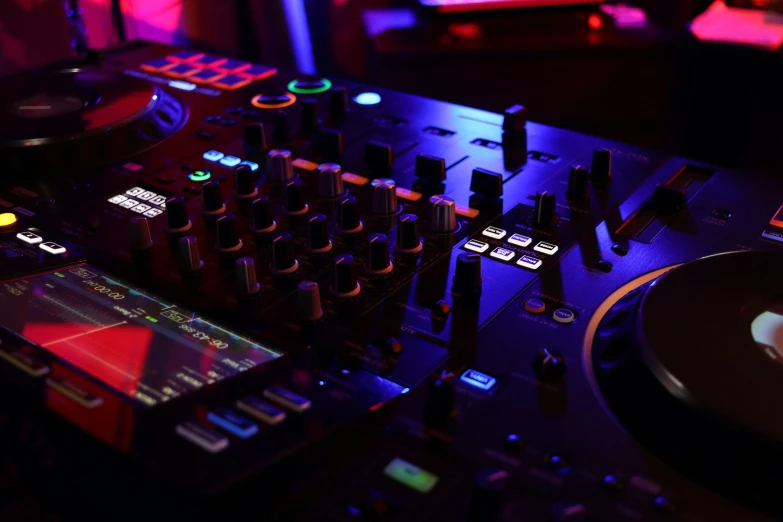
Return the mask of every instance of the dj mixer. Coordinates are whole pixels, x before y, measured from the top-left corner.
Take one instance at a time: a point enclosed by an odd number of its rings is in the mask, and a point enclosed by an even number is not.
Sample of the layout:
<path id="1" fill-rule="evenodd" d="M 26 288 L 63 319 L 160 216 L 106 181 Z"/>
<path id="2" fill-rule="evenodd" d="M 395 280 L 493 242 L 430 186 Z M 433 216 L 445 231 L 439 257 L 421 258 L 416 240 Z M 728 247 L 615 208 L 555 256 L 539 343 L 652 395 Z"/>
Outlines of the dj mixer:
<path id="1" fill-rule="evenodd" d="M 779 518 L 783 429 L 778 399 L 783 393 L 783 180 L 739 172 L 529 122 L 522 104 L 497 114 L 335 79 L 317 77 L 165 45 L 134 41 L 98 55 L 0 81 L 0 415 L 0 499 L 27 494 L 58 520 L 523 521 L 770 521 Z"/>

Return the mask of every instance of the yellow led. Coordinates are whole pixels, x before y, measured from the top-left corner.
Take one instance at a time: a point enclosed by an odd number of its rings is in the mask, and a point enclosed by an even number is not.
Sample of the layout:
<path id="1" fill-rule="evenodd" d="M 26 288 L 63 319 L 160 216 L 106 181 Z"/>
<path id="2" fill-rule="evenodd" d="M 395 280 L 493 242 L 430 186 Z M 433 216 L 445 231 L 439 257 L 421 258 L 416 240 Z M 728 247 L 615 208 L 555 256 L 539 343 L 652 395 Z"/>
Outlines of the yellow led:
<path id="1" fill-rule="evenodd" d="M 10 213 L 4 213 L 0 214 L 0 227 L 9 226 L 17 222 L 17 218 L 15 214 L 8 212 Z"/>

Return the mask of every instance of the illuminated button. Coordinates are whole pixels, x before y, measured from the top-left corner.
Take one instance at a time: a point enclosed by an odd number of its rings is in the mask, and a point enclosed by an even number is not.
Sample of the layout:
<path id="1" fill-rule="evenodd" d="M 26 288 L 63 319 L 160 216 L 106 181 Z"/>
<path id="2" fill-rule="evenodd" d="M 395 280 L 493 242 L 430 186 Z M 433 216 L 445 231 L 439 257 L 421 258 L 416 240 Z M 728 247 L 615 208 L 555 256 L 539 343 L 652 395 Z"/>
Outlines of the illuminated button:
<path id="1" fill-rule="evenodd" d="M 150 206 L 142 203 L 140 203 L 130 209 L 133 211 L 139 213 L 143 213 L 147 211 L 152 208 Z"/>
<path id="2" fill-rule="evenodd" d="M 224 156 L 220 161 L 221 164 L 231 167 L 235 167 L 241 163 L 241 159 L 233 156 Z"/>
<path id="3" fill-rule="evenodd" d="M 248 419 L 237 414 L 226 408 L 220 408 L 211 412 L 207 415 L 207 419 L 214 424 L 222 428 L 232 434 L 244 439 L 248 438 L 254 435 L 258 432 L 258 426 Z"/>
<path id="4" fill-rule="evenodd" d="M 201 84 L 210 84 L 218 80 L 222 79 L 225 75 L 216 71 L 204 69 L 197 72 L 188 76 L 188 80 Z"/>
<path id="5" fill-rule="evenodd" d="M 274 386 L 264 391 L 264 396 L 271 400 L 280 404 L 296 412 L 302 412 L 311 407 L 311 401 L 289 390 L 280 386 Z"/>
<path id="6" fill-rule="evenodd" d="M 568 309 L 563 308 L 555 310 L 553 314 L 553 318 L 556 322 L 564 324 L 569 324 L 575 321 L 575 316 L 574 312 Z"/>
<path id="7" fill-rule="evenodd" d="M 177 78 L 184 78 L 189 76 L 199 71 L 199 68 L 189 64 L 178 64 L 171 68 L 165 70 L 164 75 L 171 76 Z"/>
<path id="8" fill-rule="evenodd" d="M 507 241 L 512 244 L 517 245 L 523 247 L 527 247 L 532 242 L 532 238 L 519 234 L 513 234 Z"/>
<path id="9" fill-rule="evenodd" d="M 176 426 L 176 434 L 195 444 L 210 453 L 217 453 L 226 449 L 229 445 L 229 440 L 221 434 L 215 431 L 200 425 L 195 422 L 190 421 Z"/>
<path id="10" fill-rule="evenodd" d="M 126 196 L 122 195 L 117 195 L 110 198 L 108 200 L 109 202 L 115 204 L 119 204 L 127 200 L 128 199 Z"/>
<path id="11" fill-rule="evenodd" d="M 17 218 L 15 214 L 9 212 L 5 213 L 0 213 L 0 227 L 10 226 L 17 222 Z"/>
<path id="12" fill-rule="evenodd" d="M 46 242 L 39 244 L 39 248 L 49 253 L 56 255 L 63 254 L 67 252 L 66 248 L 60 245 L 53 242 Z"/>
<path id="13" fill-rule="evenodd" d="M 439 480 L 436 475 L 400 458 L 394 458 L 384 469 L 384 474 L 396 481 L 410 488 L 423 494 L 430 492 L 435 486 Z"/>
<path id="14" fill-rule="evenodd" d="M 167 56 L 167 60 L 180 63 L 191 62 L 197 60 L 204 57 L 204 53 L 196 51 L 190 50 L 184 50 Z"/>
<path id="15" fill-rule="evenodd" d="M 0 350 L 0 357 L 9 363 L 33 377 L 41 377 L 49 373 L 50 369 L 48 366 L 26 353 L 20 350 Z"/>
<path id="16" fill-rule="evenodd" d="M 93 409 L 103 404 L 103 398 L 85 389 L 80 385 L 61 376 L 51 376 L 46 381 L 46 385 L 50 388 L 56 391 L 80 405 L 89 409 Z"/>
<path id="17" fill-rule="evenodd" d="M 511 260 L 514 256 L 516 252 L 500 247 L 496 247 L 490 254 L 491 257 L 503 260 L 503 261 L 507 261 Z"/>
<path id="18" fill-rule="evenodd" d="M 132 162 L 127 162 L 122 165 L 122 169 L 123 169 L 130 172 L 137 172 L 143 169 L 143 166 L 139 164 Z"/>
<path id="19" fill-rule="evenodd" d="M 162 214 L 163 210 L 155 208 L 151 208 L 143 213 L 144 216 L 152 218 Z"/>
<path id="20" fill-rule="evenodd" d="M 301 79 L 290 81 L 287 87 L 289 91 L 299 94 L 315 94 L 327 91 L 332 87 L 332 82 L 325 78 L 318 79 L 303 80 Z"/>
<path id="21" fill-rule="evenodd" d="M 769 224 L 776 227 L 783 228 L 783 206 L 778 208 L 778 209 L 772 217 L 769 222 Z"/>
<path id="22" fill-rule="evenodd" d="M 253 162 L 248 160 L 240 161 L 240 165 L 246 165 L 250 167 L 251 171 L 255 172 L 256 171 L 257 171 L 259 167 L 258 163 Z"/>
<path id="23" fill-rule="evenodd" d="M 188 179 L 198 182 L 205 181 L 211 178 L 211 172 L 203 170 L 197 170 L 187 175 Z M 215 152 L 214 150 L 209 152 Z M 205 153 L 208 154 L 210 153 Z"/>
<path id="24" fill-rule="evenodd" d="M 212 150 L 205 152 L 202 157 L 207 160 L 215 162 L 221 160 L 225 155 L 221 152 L 213 150 Z"/>
<path id="25" fill-rule="evenodd" d="M 485 252 L 489 248 L 489 244 L 476 240 L 470 240 L 463 246 L 465 249 L 480 253 Z"/>
<path id="26" fill-rule="evenodd" d="M 553 244 L 541 241 L 534 246 L 535 251 L 549 255 L 555 254 L 558 250 L 558 246 Z"/>
<path id="27" fill-rule="evenodd" d="M 505 230 L 495 227 L 490 226 L 483 230 L 482 235 L 490 237 L 496 239 L 501 239 L 506 236 L 507 232 Z"/>
<path id="28" fill-rule="evenodd" d="M 140 66 L 141 69 L 149 72 L 161 72 L 174 67 L 178 64 L 162 58 L 143 63 Z"/>
<path id="29" fill-rule="evenodd" d="M 119 204 L 121 207 L 126 208 L 131 208 L 139 203 L 139 202 L 133 199 L 127 199 Z"/>
<path id="30" fill-rule="evenodd" d="M 233 90 L 238 89 L 247 85 L 251 83 L 251 79 L 234 74 L 230 74 L 223 77 L 214 81 L 213 81 L 212 85 L 219 88 L 227 90 Z"/>
<path id="31" fill-rule="evenodd" d="M 143 201 L 147 201 L 151 199 L 157 195 L 156 193 L 149 191 L 144 191 L 144 192 L 138 195 L 137 198 Z"/>
<path id="32" fill-rule="evenodd" d="M 140 187 L 134 187 L 128 190 L 127 189 L 126 194 L 130 196 L 137 196 L 145 192 L 145 189 L 144 189 Z"/>
<path id="33" fill-rule="evenodd" d="M 16 237 L 22 241 L 28 244 L 34 245 L 42 242 L 43 241 L 42 237 L 32 232 L 28 231 L 17 233 Z"/>
<path id="34" fill-rule="evenodd" d="M 222 65 L 229 61 L 227 58 L 214 55 L 205 55 L 191 62 L 192 63 L 201 67 L 205 69 L 212 69 Z"/>
<path id="35" fill-rule="evenodd" d="M 195 90 L 197 86 L 193 83 L 180 80 L 173 80 L 168 83 L 170 87 L 186 91 L 191 91 Z"/>
<path id="36" fill-rule="evenodd" d="M 293 94 L 287 93 L 282 93 L 284 94 L 270 95 L 258 94 L 251 99 L 251 103 L 256 107 L 264 109 L 272 109 L 283 108 L 291 105 L 296 102 L 296 98 Z"/>
<path id="37" fill-rule="evenodd" d="M 256 81 L 260 80 L 265 79 L 274 75 L 277 73 L 277 69 L 261 65 L 252 65 L 251 67 L 243 70 L 239 72 L 239 76 L 244 76 Z"/>
<path id="38" fill-rule="evenodd" d="M 542 260 L 531 256 L 524 255 L 517 261 L 517 265 L 526 268 L 533 270 L 537 270 L 542 264 Z"/>
<path id="39" fill-rule="evenodd" d="M 220 65 L 214 68 L 218 71 L 227 74 L 236 74 L 240 72 L 250 68 L 252 64 L 240 60 L 228 59 L 227 61 Z"/>
<path id="40" fill-rule="evenodd" d="M 460 380 L 476 388 L 486 391 L 492 388 L 497 382 L 495 378 L 475 370 L 469 369 L 460 377 Z"/>
<path id="41" fill-rule="evenodd" d="M 529 312 L 534 314 L 538 314 L 543 313 L 546 309 L 546 304 L 542 301 L 538 299 L 531 298 L 526 300 L 524 305 L 524 309 Z"/>
<path id="42" fill-rule="evenodd" d="M 254 397 L 248 396 L 238 401 L 236 405 L 238 409 L 270 425 L 275 425 L 285 420 L 286 415 L 284 411 L 269 403 Z"/>
<path id="43" fill-rule="evenodd" d="M 378 93 L 370 92 L 364 92 L 354 97 L 354 101 L 358 104 L 367 106 L 379 104 L 381 101 L 381 97 Z"/>

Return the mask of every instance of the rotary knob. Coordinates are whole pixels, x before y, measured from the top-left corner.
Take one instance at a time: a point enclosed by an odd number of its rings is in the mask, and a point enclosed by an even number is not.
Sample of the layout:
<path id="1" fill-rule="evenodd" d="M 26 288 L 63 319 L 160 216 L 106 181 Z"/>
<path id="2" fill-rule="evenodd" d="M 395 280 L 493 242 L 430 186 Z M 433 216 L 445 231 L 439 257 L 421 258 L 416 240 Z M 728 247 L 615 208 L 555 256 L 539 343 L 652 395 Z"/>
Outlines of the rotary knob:
<path id="1" fill-rule="evenodd" d="M 435 195 L 430 198 L 430 231 L 437 233 L 448 233 L 453 232 L 457 229 L 456 212 L 456 208 L 455 201 L 450 197 L 443 195 Z"/>
<path id="2" fill-rule="evenodd" d="M 371 201 L 371 206 L 373 214 L 380 214 L 385 215 L 395 213 L 398 208 L 396 189 L 396 183 L 391 179 L 382 178 L 371 181 L 372 192 Z"/>
<path id="3" fill-rule="evenodd" d="M 545 191 L 536 193 L 533 221 L 534 227 L 544 229 L 552 226 L 557 222 L 556 207 L 556 195 Z"/>
<path id="4" fill-rule="evenodd" d="M 260 290 L 260 286 L 257 280 L 255 265 L 254 260 L 249 257 L 243 257 L 236 260 L 235 267 L 236 291 L 239 296 L 244 297 L 249 297 L 258 294 Z"/>
<path id="5" fill-rule="evenodd" d="M 179 267 L 182 272 L 189 273 L 198 272 L 204 267 L 204 263 L 201 259 L 198 245 L 197 238 L 192 236 L 185 236 L 180 239 L 178 245 L 178 261 Z"/>
<path id="6" fill-rule="evenodd" d="M 575 165 L 571 167 L 569 176 L 567 192 L 566 193 L 568 199 L 575 200 L 585 198 L 589 196 L 589 186 L 588 179 L 589 173 L 588 169 L 579 165 Z"/>
<path id="7" fill-rule="evenodd" d="M 358 202 L 356 198 L 352 196 L 345 196 L 339 200 L 338 211 L 338 227 L 340 232 L 350 234 L 359 232 L 363 229 L 363 225 L 359 217 L 359 213 Z"/>
<path id="8" fill-rule="evenodd" d="M 181 196 L 172 196 L 166 199 L 167 230 L 172 233 L 179 233 L 188 231 L 192 226 L 192 224 L 188 217 L 185 198 Z"/>
<path id="9" fill-rule="evenodd" d="M 254 175 L 250 166 L 246 165 L 240 165 L 236 167 L 234 177 L 235 197 L 242 199 L 254 198 L 258 193 L 258 191 L 254 184 Z"/>
<path id="10" fill-rule="evenodd" d="M 397 251 L 408 254 L 421 252 L 422 246 L 420 231 L 419 220 L 417 216 L 413 214 L 403 214 L 399 216 L 397 224 L 397 238 L 395 247 Z"/>
<path id="11" fill-rule="evenodd" d="M 309 217 L 308 224 L 308 235 L 307 246 L 308 250 L 314 253 L 321 253 L 329 251 L 332 247 L 329 235 L 328 226 L 328 220 L 326 216 L 322 214 L 314 214 Z"/>
<path id="12" fill-rule="evenodd" d="M 365 269 L 367 272 L 375 275 L 380 275 L 389 273 L 393 267 L 392 263 L 389 257 L 389 250 L 387 236 L 381 233 L 374 233 L 368 237 L 368 251 L 367 262 Z"/>
<path id="13" fill-rule="evenodd" d="M 504 496 L 507 489 L 509 478 L 508 472 L 504 470 L 488 468 L 480 471 L 476 476 L 470 504 L 468 509 L 467 520 L 470 522 L 491 522 L 499 520 L 501 514 L 504 501 Z"/>
<path id="14" fill-rule="evenodd" d="M 221 186 L 217 180 L 211 180 L 203 183 L 201 187 L 202 209 L 202 213 L 205 215 L 218 215 L 224 213 L 226 209 L 226 207 L 223 201 Z"/>
<path id="15" fill-rule="evenodd" d="M 340 165 L 333 163 L 323 163 L 318 168 L 318 196 L 324 198 L 334 198 L 342 196 L 344 192 L 344 186 L 342 176 L 343 173 Z"/>
<path id="16" fill-rule="evenodd" d="M 272 241 L 272 260 L 271 265 L 272 271 L 278 274 L 288 274 L 294 272 L 300 266 L 294 256 L 292 239 L 289 233 L 280 233 L 275 236 Z"/>
<path id="17" fill-rule="evenodd" d="M 564 358 L 560 352 L 544 348 L 538 351 L 535 357 L 532 365 L 535 372 L 539 379 L 546 381 L 553 381 L 563 376 L 567 370 L 567 366 Z"/>
<path id="18" fill-rule="evenodd" d="M 276 223 L 273 218 L 272 205 L 272 201 L 266 196 L 262 196 L 253 200 L 251 209 L 252 217 L 252 223 L 253 231 L 257 233 L 268 233 L 274 231 L 276 228 Z"/>
<path id="19" fill-rule="evenodd" d="M 463 291 L 480 288 L 482 286 L 481 255 L 477 253 L 463 252 L 458 255 L 456 264 L 455 273 L 453 280 L 453 288 L 459 291 Z"/>
<path id="20" fill-rule="evenodd" d="M 301 215 L 307 213 L 309 209 L 304 197 L 304 187 L 303 182 L 299 179 L 287 181 L 285 192 L 285 212 L 289 215 Z"/>
<path id="21" fill-rule="evenodd" d="M 279 149 L 272 149 L 267 156 L 267 175 L 269 180 L 275 182 L 286 182 L 293 178 L 293 168 L 291 152 L 287 150 Z"/>
<path id="22" fill-rule="evenodd" d="M 355 296 L 360 292 L 360 285 L 357 281 L 353 255 L 345 254 L 334 257 L 332 293 L 339 298 L 347 298 Z"/>
<path id="23" fill-rule="evenodd" d="M 138 216 L 130 218 L 130 249 L 135 252 L 140 252 L 149 250 L 153 245 L 148 221 L 146 217 Z"/>
<path id="24" fill-rule="evenodd" d="M 217 234 L 218 250 L 225 253 L 235 252 L 241 249 L 243 245 L 242 240 L 237 236 L 236 229 L 236 219 L 234 214 L 227 213 L 221 216 L 217 220 Z"/>
<path id="25" fill-rule="evenodd" d="M 317 282 L 309 281 L 302 281 L 297 288 L 297 300 L 299 316 L 303 321 L 314 321 L 320 319 L 323 315 L 323 311 L 321 307 L 320 292 L 319 286 Z"/>

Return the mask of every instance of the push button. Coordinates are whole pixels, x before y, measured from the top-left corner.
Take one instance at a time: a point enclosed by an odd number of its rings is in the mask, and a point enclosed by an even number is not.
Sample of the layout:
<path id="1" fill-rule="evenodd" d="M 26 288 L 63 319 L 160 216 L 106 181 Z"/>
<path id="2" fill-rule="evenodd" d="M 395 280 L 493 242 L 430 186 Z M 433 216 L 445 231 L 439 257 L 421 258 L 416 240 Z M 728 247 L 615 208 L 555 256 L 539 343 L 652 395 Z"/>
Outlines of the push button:
<path id="1" fill-rule="evenodd" d="M 252 65 L 252 66 L 239 72 L 239 75 L 250 78 L 256 81 L 264 79 L 272 76 L 277 73 L 277 69 L 260 65 Z"/>
<path id="2" fill-rule="evenodd" d="M 460 377 L 460 380 L 476 388 L 486 391 L 490 390 L 497 382 L 495 378 L 475 370 L 469 369 Z"/>
<path id="3" fill-rule="evenodd" d="M 248 396 L 238 401 L 236 405 L 238 409 L 270 425 L 275 425 L 285 420 L 286 415 L 284 411 L 264 401 L 254 397 Z"/>
<path id="4" fill-rule="evenodd" d="M 526 247 L 530 245 L 532 241 L 532 238 L 519 234 L 513 234 L 507 241 L 512 244 L 523 247 Z"/>
<path id="5" fill-rule="evenodd" d="M 176 434 L 195 444 L 210 453 L 217 453 L 225 449 L 229 446 L 229 442 L 228 438 L 217 432 L 191 421 L 176 426 Z"/>
<path id="6" fill-rule="evenodd" d="M 17 222 L 17 218 L 15 214 L 10 212 L 0 213 L 0 227 L 5 227 L 13 225 Z"/>
<path id="7" fill-rule="evenodd" d="M 188 50 L 184 50 L 172 54 L 167 57 L 169 61 L 181 63 L 192 62 L 201 58 L 204 57 L 204 53 L 196 51 Z"/>
<path id="8" fill-rule="evenodd" d="M 17 233 L 16 237 L 22 241 L 28 244 L 33 245 L 41 243 L 43 241 L 42 237 L 32 232 L 28 231 Z"/>
<path id="9" fill-rule="evenodd" d="M 507 232 L 505 230 L 495 227 L 490 226 L 483 230 L 482 235 L 490 237 L 496 239 L 501 239 L 506 236 Z"/>
<path id="10" fill-rule="evenodd" d="M 247 165 L 253 172 L 257 171 L 259 168 L 259 164 L 248 160 L 243 160 L 245 161 L 241 161 L 239 165 Z"/>
<path id="11" fill-rule="evenodd" d="M 464 244 L 465 249 L 480 253 L 485 252 L 489 248 L 489 244 L 476 240 L 471 240 Z"/>
<path id="12" fill-rule="evenodd" d="M 269 399 L 297 412 L 303 412 L 311 407 L 311 401 L 289 390 L 280 386 L 274 386 L 264 391 L 264 396 Z"/>
<path id="13" fill-rule="evenodd" d="M 258 432 L 258 425 L 226 408 L 221 408 L 211 412 L 207 415 L 207 419 L 211 422 L 229 432 L 241 438 L 246 439 L 254 435 Z"/>
<path id="14" fill-rule="evenodd" d="M 188 76 L 188 80 L 201 84 L 209 84 L 219 80 L 225 76 L 223 74 L 213 70 L 201 70 L 197 72 Z"/>
<path id="15" fill-rule="evenodd" d="M 163 58 L 152 60 L 152 61 L 141 64 L 140 67 L 142 70 L 150 72 L 160 72 L 165 71 L 174 67 L 178 64 Z"/>
<path id="16" fill-rule="evenodd" d="M 424 494 L 429 493 L 435 486 L 439 480 L 436 475 L 400 458 L 394 458 L 384 469 L 384 474 L 396 481 L 414 490 Z"/>
<path id="17" fill-rule="evenodd" d="M 230 167 L 234 167 L 240 164 L 241 163 L 241 159 L 233 156 L 224 156 L 223 158 L 218 161 L 223 165 Z"/>
<path id="18" fill-rule="evenodd" d="M 542 260 L 531 256 L 524 255 L 517 261 L 517 265 L 526 268 L 533 270 L 537 270 L 542 264 Z"/>
<path id="19" fill-rule="evenodd" d="M 559 249 L 557 245 L 541 241 L 534 246 L 534 250 L 543 254 L 552 255 L 556 253 Z"/>
<path id="20" fill-rule="evenodd" d="M 206 160 L 215 162 L 221 160 L 226 155 L 223 153 L 215 150 L 211 150 L 206 152 L 205 152 L 202 157 Z"/>
<path id="21" fill-rule="evenodd" d="M 546 309 L 546 305 L 542 300 L 536 299 L 531 298 L 526 300 L 524 304 L 524 309 L 529 312 L 534 314 L 538 314 L 543 313 Z"/>
<path id="22" fill-rule="evenodd" d="M 568 309 L 563 308 L 555 310 L 553 314 L 553 319 L 557 322 L 563 324 L 569 324 L 575 321 L 575 316 L 574 312 Z"/>
<path id="23" fill-rule="evenodd" d="M 66 248 L 60 245 L 53 242 L 44 242 L 39 245 L 39 248 L 49 253 L 54 255 L 58 255 L 63 254 L 67 252 Z"/>
<path id="24" fill-rule="evenodd" d="M 205 69 L 212 69 L 224 64 L 229 60 L 226 58 L 213 55 L 204 55 L 190 62 L 201 67 Z"/>
<path id="25" fill-rule="evenodd" d="M 226 76 L 218 79 L 213 82 L 212 85 L 227 90 L 233 90 L 238 89 L 247 85 L 251 83 L 251 79 L 234 74 L 230 74 Z M 221 69 L 218 69 L 219 72 Z"/>
<path id="26" fill-rule="evenodd" d="M 177 78 L 184 78 L 189 76 L 197 72 L 199 72 L 199 68 L 189 64 L 182 63 L 170 68 L 165 70 L 165 75 Z"/>
<path id="27" fill-rule="evenodd" d="M 220 65 L 214 68 L 219 72 L 227 74 L 236 74 L 240 72 L 251 68 L 251 64 L 240 60 L 228 59 L 227 61 Z"/>
<path id="28" fill-rule="evenodd" d="M 499 259 L 505 261 L 509 261 L 514 258 L 515 252 L 501 247 L 496 247 L 490 254 L 491 257 Z"/>

